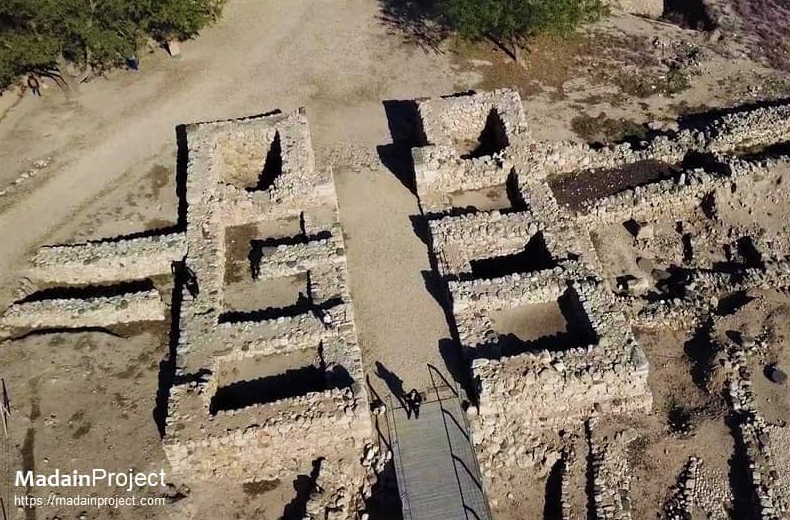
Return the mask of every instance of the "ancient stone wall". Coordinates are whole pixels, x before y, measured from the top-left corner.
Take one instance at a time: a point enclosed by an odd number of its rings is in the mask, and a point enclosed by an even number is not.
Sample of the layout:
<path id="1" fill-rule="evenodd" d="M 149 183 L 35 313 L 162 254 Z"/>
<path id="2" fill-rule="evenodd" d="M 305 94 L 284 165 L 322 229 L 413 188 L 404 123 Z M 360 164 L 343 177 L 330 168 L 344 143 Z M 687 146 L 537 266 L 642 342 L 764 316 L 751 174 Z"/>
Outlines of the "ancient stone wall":
<path id="1" fill-rule="evenodd" d="M 646 359 L 633 338 L 623 315 L 612 311 L 613 301 L 606 302 L 606 293 L 598 286 L 576 283 L 572 285 L 590 321 L 598 342 L 580 346 L 570 345 L 553 350 L 545 350 L 496 359 L 476 359 L 471 366 L 479 392 L 479 414 L 482 421 L 488 417 L 516 417 L 525 424 L 545 427 L 565 421 L 570 417 L 585 417 L 597 411 L 622 412 L 637 410 L 648 410 L 652 402 L 647 384 L 648 366 Z M 565 289 L 562 284 L 547 277 L 533 276 L 533 290 L 516 289 L 519 304 L 556 300 Z M 483 341 L 495 340 L 495 334 L 490 328 L 475 336 L 467 333 L 463 325 L 458 324 L 463 344 L 473 345 L 475 337 Z M 490 302 L 481 294 L 477 308 L 457 309 L 456 314 L 487 316 Z M 506 285 L 498 288 L 498 296 L 507 291 Z M 530 295 L 532 299 L 526 300 L 525 295 Z M 480 322 L 489 323 L 484 317 Z"/>
<path id="2" fill-rule="evenodd" d="M 471 273 L 471 261 L 517 253 L 539 232 L 539 227 L 529 213 L 519 212 L 505 214 L 495 210 L 490 212 L 483 212 L 457 216 L 446 217 L 429 222 L 432 238 L 432 251 L 443 260 L 438 265 L 442 276 L 455 276 Z"/>
<path id="3" fill-rule="evenodd" d="M 179 233 L 130 239 L 110 240 L 71 245 L 44 246 L 33 257 L 28 273 L 30 278 L 51 283 L 72 284 L 89 284 L 141 279 L 156 275 L 170 274 L 172 263 L 183 259 L 186 254 L 185 235 Z"/>
<path id="4" fill-rule="evenodd" d="M 187 173 L 187 264 L 199 289 L 183 292 L 176 362 L 180 377 L 170 396 L 165 450 L 175 472 L 197 478 L 209 478 L 220 475 L 245 481 L 281 478 L 306 470 L 316 458 L 358 460 L 371 432 L 360 354 L 356 338 L 345 269 L 345 253 L 331 176 L 327 170 L 316 168 L 304 111 L 194 126 L 187 131 L 191 162 Z M 257 229 L 296 219 L 304 222 L 302 234 L 296 237 L 263 235 L 251 237 L 266 245 L 267 240 L 282 241 L 274 248 L 263 247 L 255 273 L 230 273 L 254 286 L 264 280 L 274 280 L 300 274 L 308 275 L 309 282 L 290 314 L 259 318 L 255 312 L 223 314 L 226 272 L 231 266 L 225 237 L 229 226 L 253 226 Z M 233 395 L 241 385 L 262 385 L 269 390 L 251 391 L 257 399 L 221 404 L 223 396 Z M 280 168 L 272 178 L 263 179 L 272 164 Z"/>
<path id="5" fill-rule="evenodd" d="M 22 302 L 11 305 L 3 315 L 2 324 L 7 327 L 14 327 L 22 329 L 49 328 L 77 328 L 100 327 L 144 321 L 162 321 L 165 317 L 165 305 L 156 289 L 143 292 L 131 293 L 108 297 L 100 297 L 84 299 L 75 299 L 69 298 Z"/>
<path id="6" fill-rule="evenodd" d="M 316 166 L 304 109 L 285 114 L 279 112 L 245 119 L 187 126 L 186 222 L 184 232 L 134 238 L 119 238 L 81 244 L 44 247 L 37 252 L 28 273 L 31 280 L 46 285 L 88 285 L 39 292 L 9 307 L 1 323 L 13 329 L 99 327 L 125 323 L 165 319 L 166 306 L 158 291 L 171 292 L 171 287 L 116 294 L 128 280 L 155 287 L 150 277 L 173 273 L 177 289 L 171 305 L 177 327 L 174 384 L 169 393 L 164 448 L 174 475 L 185 480 L 227 478 L 243 481 L 290 479 L 320 462 L 322 490 L 313 490 L 309 510 L 332 509 L 333 519 L 354 518 L 364 505 L 362 495 L 370 492 L 374 467 L 380 471 L 378 455 L 372 451 L 369 410 L 348 284 L 345 250 L 331 171 Z M 52 294 L 78 294 L 84 297 L 60 298 Z M 264 302 L 276 292 L 283 292 L 267 306 Z"/>
<path id="7" fill-rule="evenodd" d="M 545 180 L 548 172 L 606 165 L 660 155 L 679 161 L 684 149 L 664 139 L 645 151 L 635 152 L 625 146 L 599 152 L 573 143 L 557 147 L 532 142 L 521 110 L 512 110 L 506 133 L 507 146 L 475 160 L 499 162 L 500 176 L 482 175 L 462 159 L 455 159 L 451 168 L 439 156 L 439 151 L 430 146 L 414 150 L 417 189 L 424 211 L 436 213 L 451 212 L 454 191 L 487 188 L 509 182 L 518 193 L 513 207 L 502 211 L 480 211 L 458 216 L 438 216 L 429 222 L 438 266 L 448 285 L 459 342 L 472 358 L 471 369 L 478 403 L 470 423 L 484 476 L 521 462 L 528 455 L 513 456 L 512 448 L 528 444 L 535 431 L 602 413 L 649 411 L 652 401 L 647 383 L 648 363 L 634 339 L 619 305 L 596 275 L 601 270 L 588 236 L 575 231 L 576 222 L 561 210 Z M 536 305 L 557 303 L 567 298 L 576 300 L 576 315 L 566 318 L 590 326 L 589 337 L 581 340 L 565 336 L 537 338 L 536 346 L 517 353 L 509 353 L 496 315 Z M 480 107 L 520 104 L 514 91 L 498 91 L 489 94 L 453 97 L 450 105 L 444 100 L 420 101 L 420 112 L 429 142 L 448 142 L 453 134 L 472 135 L 474 124 L 455 113 L 466 103 L 469 112 L 486 110 Z M 521 253 L 528 256 L 514 260 L 510 271 L 491 278 L 475 278 L 471 262 Z M 440 122 L 450 119 L 468 127 L 448 130 Z M 539 234 L 541 248 L 528 247 Z M 544 339 L 557 344 L 553 347 L 538 347 Z M 535 452 L 531 456 L 538 461 L 542 456 Z M 514 207 L 523 201 L 527 208 Z M 447 109 L 446 117 L 436 112 Z M 496 95 L 504 101 L 490 101 Z"/>
<path id="8" fill-rule="evenodd" d="M 490 186 L 505 185 L 512 170 L 508 152 L 515 140 L 528 136 L 528 129 L 524 121 L 523 108 L 519 96 L 515 91 L 504 89 L 475 95 L 418 100 L 418 108 L 427 145 L 413 150 L 413 158 L 417 189 L 423 209 L 427 211 L 440 211 L 450 206 L 448 194 L 462 190 L 473 190 Z"/>
<path id="9" fill-rule="evenodd" d="M 351 389 L 337 389 L 322 393 L 315 393 L 264 405 L 237 413 L 230 411 L 207 418 L 202 410 L 200 388 L 179 385 L 171 394 L 171 399 L 178 403 L 171 420 L 174 426 L 189 422 L 188 412 L 200 414 L 201 429 L 191 429 L 191 433 L 173 432 L 164 447 L 174 471 L 203 479 L 221 476 L 242 481 L 288 479 L 310 467 L 310 462 L 322 457 L 333 459 L 340 454 L 357 452 L 361 454 L 370 436 L 366 406 L 360 406 Z M 189 401 L 195 403 L 194 409 L 188 406 Z"/>

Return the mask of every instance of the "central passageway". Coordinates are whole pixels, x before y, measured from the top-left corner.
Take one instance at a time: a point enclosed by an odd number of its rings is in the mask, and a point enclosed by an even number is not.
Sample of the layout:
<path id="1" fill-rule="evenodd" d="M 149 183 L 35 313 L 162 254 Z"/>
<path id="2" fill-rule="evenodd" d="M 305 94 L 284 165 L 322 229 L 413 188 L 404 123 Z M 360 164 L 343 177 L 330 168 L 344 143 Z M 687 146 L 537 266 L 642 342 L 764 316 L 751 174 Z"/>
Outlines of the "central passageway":
<path id="1" fill-rule="evenodd" d="M 432 269 L 424 232 L 420 230 L 421 216 L 417 198 L 410 188 L 410 157 L 408 144 L 400 142 L 394 145 L 352 149 L 336 153 L 332 162 L 347 252 L 347 260 L 358 335 L 372 398 L 380 398 L 387 406 L 387 413 L 376 417 L 380 439 L 391 448 L 404 520 L 432 520 L 489 519 L 489 515 L 472 444 L 469 437 L 452 375 L 447 365 L 458 366 L 458 348 L 451 340 L 450 330 Z M 425 397 L 419 418 L 406 416 L 403 396 L 412 389 L 418 389 Z M 386 132 L 386 114 L 382 109 L 380 125 L 368 120 L 366 124 Z"/>
<path id="2" fill-rule="evenodd" d="M 427 367 L 428 363 L 442 370 L 449 379 L 441 352 L 448 353 L 450 333 L 443 309 L 426 286 L 426 276 L 432 276 L 427 246 L 413 230 L 412 217 L 420 214 L 417 199 L 386 167 L 380 164 L 373 150 L 371 167 L 358 173 L 349 168 L 334 170 L 340 206 L 340 215 L 346 239 L 348 266 L 357 327 L 367 374 L 374 389 L 382 395 L 401 389 L 407 393 L 412 387 L 424 391 L 430 384 Z"/>

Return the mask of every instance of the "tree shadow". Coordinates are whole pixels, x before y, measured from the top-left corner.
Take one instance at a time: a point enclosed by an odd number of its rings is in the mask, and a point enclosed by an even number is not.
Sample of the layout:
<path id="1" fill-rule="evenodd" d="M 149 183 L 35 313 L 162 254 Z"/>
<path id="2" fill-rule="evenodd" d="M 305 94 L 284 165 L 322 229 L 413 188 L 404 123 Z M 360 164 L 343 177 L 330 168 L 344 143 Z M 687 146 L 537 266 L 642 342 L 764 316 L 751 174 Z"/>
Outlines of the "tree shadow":
<path id="1" fill-rule="evenodd" d="M 380 7 L 378 18 L 379 22 L 387 28 L 387 33 L 403 37 L 405 42 L 419 46 L 425 52 L 432 52 L 441 53 L 440 44 L 448 36 L 450 31 L 442 19 L 439 2 L 435 0 L 379 0 Z"/>

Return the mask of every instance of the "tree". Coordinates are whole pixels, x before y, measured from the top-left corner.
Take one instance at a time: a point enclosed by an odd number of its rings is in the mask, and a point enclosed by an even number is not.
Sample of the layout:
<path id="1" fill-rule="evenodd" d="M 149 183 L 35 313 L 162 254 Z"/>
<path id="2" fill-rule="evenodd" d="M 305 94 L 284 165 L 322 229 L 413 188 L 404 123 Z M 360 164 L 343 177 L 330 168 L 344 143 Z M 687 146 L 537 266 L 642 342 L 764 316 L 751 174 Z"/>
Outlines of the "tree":
<path id="1" fill-rule="evenodd" d="M 189 38 L 219 17 L 225 0 L 3 0 L 0 4 L 0 89 L 8 85 L 16 76 L 30 72 L 63 72 L 67 66 L 76 66 L 84 79 L 89 74 L 96 73 L 121 64 L 138 49 L 148 35 L 163 40 L 175 38 Z"/>
<path id="2" fill-rule="evenodd" d="M 150 34 L 160 40 L 167 40 L 175 38 L 185 39 L 197 34 L 199 30 L 217 20 L 221 14 L 225 0 L 202 0 L 191 2 L 183 0 L 154 0 L 147 23 L 147 28 Z"/>
<path id="3" fill-rule="evenodd" d="M 442 0 L 444 16 L 448 25 L 454 28 L 462 38 L 471 40 L 490 39 L 509 54 L 518 63 L 519 39 L 542 32 L 566 36 L 584 23 L 596 20 L 606 12 L 606 8 L 602 0 Z"/>
<path id="4" fill-rule="evenodd" d="M 52 38 L 30 34 L 0 33 L 0 89 L 9 84 L 18 76 L 32 70 L 45 69 L 54 63 L 58 55 L 58 43 Z"/>

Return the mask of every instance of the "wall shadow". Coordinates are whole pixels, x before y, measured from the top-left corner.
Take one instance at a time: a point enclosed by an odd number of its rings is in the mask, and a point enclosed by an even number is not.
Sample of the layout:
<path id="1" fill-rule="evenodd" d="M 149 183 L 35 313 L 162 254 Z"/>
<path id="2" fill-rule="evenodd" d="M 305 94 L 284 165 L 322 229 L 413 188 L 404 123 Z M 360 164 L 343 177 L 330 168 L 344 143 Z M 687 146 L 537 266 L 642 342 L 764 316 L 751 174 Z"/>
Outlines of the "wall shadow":
<path id="1" fill-rule="evenodd" d="M 187 214 L 188 206 L 186 192 L 188 163 L 189 161 L 189 154 L 187 132 L 187 125 L 176 125 L 176 142 L 177 146 L 176 165 L 176 194 L 178 202 L 177 215 L 177 228 L 185 230 L 187 223 Z"/>
<path id="2" fill-rule="evenodd" d="M 303 367 L 287 370 L 283 373 L 249 380 L 238 381 L 218 388 L 211 401 L 208 413 L 215 415 L 219 412 L 237 410 L 260 404 L 265 404 L 327 390 L 329 385 L 327 375 L 322 368 L 314 365 L 308 365 Z"/>
<path id="3" fill-rule="evenodd" d="M 170 327 L 168 339 L 168 352 L 159 364 L 158 384 L 154 407 L 152 415 L 157 427 L 160 437 L 164 437 L 166 433 L 166 422 L 170 390 L 175 382 L 176 374 L 176 361 L 177 349 L 180 333 L 180 318 L 183 296 L 183 288 L 186 281 L 185 261 L 172 263 L 171 269 L 174 280 L 171 296 Z"/>
<path id="4" fill-rule="evenodd" d="M 377 151 L 381 161 L 410 192 L 416 195 L 416 189 L 411 152 L 412 147 L 422 146 L 425 142 L 416 101 L 412 100 L 386 100 L 382 102 L 387 119 L 392 142 L 389 144 L 377 146 Z"/>
<path id="5" fill-rule="evenodd" d="M 300 293 L 300 298 L 295 304 L 282 307 L 270 307 L 263 309 L 248 311 L 230 311 L 220 314 L 218 318 L 218 323 L 258 322 L 272 320 L 279 318 L 292 318 L 303 314 L 312 313 L 317 319 L 321 320 L 326 312 L 331 308 L 344 303 L 342 299 L 338 297 L 329 299 L 319 303 L 314 303 L 302 293 Z"/>
<path id="6" fill-rule="evenodd" d="M 700 130 L 710 125 L 723 116 L 752 110 L 760 108 L 771 108 L 781 106 L 790 103 L 790 98 L 785 97 L 778 99 L 758 101 L 733 107 L 719 108 L 685 114 L 679 117 L 678 122 L 680 131 L 687 129 L 692 130 Z"/>
<path id="7" fill-rule="evenodd" d="M 465 394 L 466 399 L 471 402 L 476 402 L 473 383 L 471 369 L 469 362 L 471 357 L 457 341 L 449 338 L 439 340 L 438 348 L 446 367 L 454 381 L 458 384 Z"/>
<path id="8" fill-rule="evenodd" d="M 114 297 L 129 294 L 145 292 L 155 288 L 153 281 L 148 278 L 144 279 L 103 285 L 71 286 L 60 286 L 44 289 L 30 294 L 14 303 L 20 304 L 44 301 L 54 299 L 89 299 L 103 297 Z"/>
<path id="9" fill-rule="evenodd" d="M 316 484 L 320 471 L 323 458 L 320 458 L 313 461 L 312 466 L 312 472 L 308 475 L 299 475 L 293 482 L 293 487 L 296 494 L 290 503 L 285 506 L 282 517 L 283 520 L 301 520 L 305 518 L 307 505 L 311 494 Z"/>

